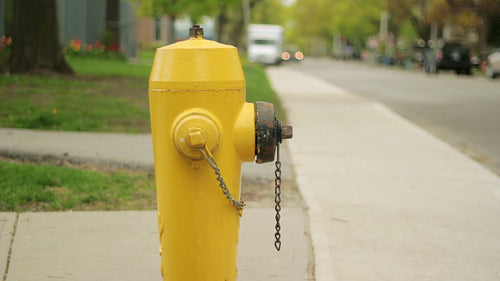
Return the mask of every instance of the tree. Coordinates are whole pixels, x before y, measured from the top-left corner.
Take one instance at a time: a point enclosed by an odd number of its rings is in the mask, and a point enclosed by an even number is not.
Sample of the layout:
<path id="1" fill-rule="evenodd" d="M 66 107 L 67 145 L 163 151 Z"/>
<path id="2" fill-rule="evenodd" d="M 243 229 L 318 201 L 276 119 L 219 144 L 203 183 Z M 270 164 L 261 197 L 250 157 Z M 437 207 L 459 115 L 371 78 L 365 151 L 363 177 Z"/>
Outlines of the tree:
<path id="1" fill-rule="evenodd" d="M 197 23 L 204 16 L 214 17 L 216 21 L 216 40 L 222 42 L 235 45 L 239 45 L 243 32 L 243 9 L 241 0 L 202 0 L 198 1 L 186 0 L 134 0 L 139 6 L 140 14 L 150 17 L 160 17 L 165 15 L 169 17 L 169 26 L 167 44 L 175 43 L 174 33 L 175 31 L 175 20 L 182 16 L 188 16 L 193 23 Z M 261 0 L 250 0 L 250 7 Z"/>
<path id="2" fill-rule="evenodd" d="M 492 46 L 500 47 L 500 0 L 491 0 L 492 4 L 491 7 L 486 5 L 483 9 L 483 13 L 487 15 L 486 22 L 486 28 L 482 30 L 486 42 Z"/>
<path id="3" fill-rule="evenodd" d="M 138 5 L 139 9 L 139 13 L 144 16 L 149 17 L 156 18 L 164 16 L 168 16 L 167 44 L 175 43 L 175 22 L 178 17 L 187 14 L 190 6 L 193 5 L 193 1 L 187 0 L 132 0 Z"/>
<path id="4" fill-rule="evenodd" d="M 416 39 L 414 34 L 418 31 L 415 29 L 411 28 L 411 22 L 409 20 L 412 14 L 415 9 L 411 9 L 412 5 L 416 5 L 414 1 L 404 0 L 387 0 L 385 9 L 389 15 L 389 29 L 394 36 L 396 41 L 403 36 L 402 35 L 404 32 L 405 27 L 409 27 L 405 29 L 410 29 L 413 36 L 408 36 L 406 33 L 406 38 L 411 37 L 411 39 Z M 421 17 L 417 17 L 418 20 Z"/>
<path id="5" fill-rule="evenodd" d="M 251 9 L 251 23 L 273 24 L 282 25 L 284 22 L 284 18 L 285 14 L 284 7 L 281 0 L 260 0 L 258 1 L 254 0 L 250 1 Z"/>
<path id="6" fill-rule="evenodd" d="M 405 16 L 412 24 L 418 36 L 426 41 L 430 39 L 431 25 L 436 25 L 441 31 L 445 25 L 451 25 L 455 27 L 459 30 L 475 30 L 479 31 L 479 45 L 480 49 L 486 48 L 487 35 L 492 31 L 491 20 L 498 17 L 500 6 L 500 0 L 388 0 L 388 9 L 392 17 L 394 14 L 399 16 L 399 20 L 404 20 Z"/>
<path id="7" fill-rule="evenodd" d="M 293 25 L 293 37 L 295 41 L 306 53 L 310 54 L 314 52 L 314 48 L 312 42 L 318 40 L 326 40 L 327 43 L 333 38 L 332 23 L 334 12 L 333 4 L 325 0 L 297 0 L 292 7 L 292 16 L 295 22 Z"/>
<path id="8" fill-rule="evenodd" d="M 447 0 L 387 0 L 385 9 L 387 10 L 390 16 L 390 28 L 395 37 L 398 37 L 401 28 L 405 22 L 409 22 L 413 28 L 418 37 L 426 41 L 430 39 L 432 16 L 429 16 L 429 6 L 433 5 L 437 7 L 442 2 Z"/>
<path id="9" fill-rule="evenodd" d="M 335 35 L 339 35 L 359 44 L 363 44 L 366 38 L 378 32 L 380 17 L 382 9 L 381 0 L 364 1 L 362 0 L 297 0 L 293 7 L 294 12 L 292 16 L 295 20 L 294 29 L 294 36 L 302 49 L 309 53 L 315 53 L 313 49 L 315 45 L 321 45 L 320 49 L 330 46 Z"/>
<path id="10" fill-rule="evenodd" d="M 331 23 L 332 23 L 334 34 L 341 34 L 353 40 L 360 42 L 372 35 L 378 33 L 380 21 L 381 13 L 383 10 L 383 6 L 380 0 L 365 1 L 361 0 L 344 0 L 342 1 L 337 1 L 334 6 L 334 12 Z"/>
<path id="11" fill-rule="evenodd" d="M 244 8 L 241 0 L 214 0 L 221 4 L 217 4 L 219 8 L 214 10 L 217 12 L 217 29 L 218 41 L 236 46 L 241 48 L 246 47 L 246 35 L 244 17 Z M 283 13 L 284 15 L 284 7 L 280 0 L 248 0 L 248 7 L 250 11 L 250 16 L 249 23 L 272 24 L 277 24 L 282 25 L 284 22 Z"/>
<path id="12" fill-rule="evenodd" d="M 155 17 L 166 15 L 168 16 L 169 26 L 167 34 L 167 44 L 175 43 L 175 22 L 178 17 L 187 13 L 189 6 L 192 5 L 193 1 L 187 0 L 152 0 L 152 12 Z"/>
<path id="13" fill-rule="evenodd" d="M 184 0 L 132 0 L 139 5 L 139 10 L 142 15 L 155 18 L 157 17 L 168 16 L 167 44 L 175 43 L 175 23 L 178 18 L 186 15 L 190 17 L 191 21 L 196 22 L 204 16 L 206 15 L 215 16 L 217 10 L 221 11 L 220 14 L 225 15 L 225 11 L 231 2 L 234 2 L 238 0 L 204 0 L 200 1 Z"/>
<path id="14" fill-rule="evenodd" d="M 239 36 L 234 33 L 239 34 L 243 33 L 244 20 L 243 15 L 243 10 L 242 1 L 238 0 L 212 0 L 211 2 L 215 3 L 214 9 L 208 15 L 214 16 L 216 20 L 216 41 L 235 45 L 239 44 Z"/>
<path id="15" fill-rule="evenodd" d="M 56 0 L 15 0 L 13 4 L 12 45 L 12 50 L 9 61 L 9 72 L 14 73 L 39 72 L 54 71 L 64 73 L 73 74 L 74 72 L 70 65 L 66 61 L 62 52 L 59 39 L 59 28 L 58 24 Z"/>

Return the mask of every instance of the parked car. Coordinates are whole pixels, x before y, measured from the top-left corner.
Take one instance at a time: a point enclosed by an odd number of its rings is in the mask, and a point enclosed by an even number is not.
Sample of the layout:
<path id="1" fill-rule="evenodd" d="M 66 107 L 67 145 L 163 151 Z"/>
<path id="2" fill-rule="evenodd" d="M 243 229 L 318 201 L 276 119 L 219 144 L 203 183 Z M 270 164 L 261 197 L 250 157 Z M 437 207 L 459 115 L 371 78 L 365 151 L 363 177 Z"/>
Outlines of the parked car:
<path id="1" fill-rule="evenodd" d="M 494 77 L 500 76 L 500 49 L 497 49 L 491 54 L 487 57 L 488 64 L 486 72 L 486 75 L 491 78 L 496 78 Z"/>
<path id="2" fill-rule="evenodd" d="M 437 69 L 438 71 L 442 69 L 454 70 L 458 74 L 464 73 L 467 74 L 471 74 L 471 69 L 472 65 L 471 60 L 471 51 L 470 47 L 460 43 L 452 42 L 445 43 L 441 49 L 436 52 Z"/>
<path id="3" fill-rule="evenodd" d="M 454 70 L 458 74 L 471 74 L 472 61 L 471 63 L 472 54 L 470 47 L 458 42 L 445 42 L 443 46 L 435 51 L 430 49 L 427 51 L 425 60 L 424 69 L 428 72 L 437 72 L 440 70 Z"/>

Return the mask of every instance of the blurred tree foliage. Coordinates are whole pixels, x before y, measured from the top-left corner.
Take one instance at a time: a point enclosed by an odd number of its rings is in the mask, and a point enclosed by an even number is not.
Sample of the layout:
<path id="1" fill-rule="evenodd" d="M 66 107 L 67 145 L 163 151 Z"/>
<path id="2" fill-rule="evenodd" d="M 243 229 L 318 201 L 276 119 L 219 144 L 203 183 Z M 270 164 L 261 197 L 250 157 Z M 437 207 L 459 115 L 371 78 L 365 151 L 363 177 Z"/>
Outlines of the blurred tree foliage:
<path id="1" fill-rule="evenodd" d="M 281 0 L 261 0 L 257 1 L 253 1 L 251 8 L 251 23 L 274 24 L 280 25 L 284 24 L 286 17 L 286 9 Z"/>
<path id="2" fill-rule="evenodd" d="M 431 25 L 437 26 L 439 37 L 445 25 L 450 24 L 465 29 L 474 29 L 478 31 L 480 40 L 478 44 L 483 50 L 487 45 L 500 46 L 500 0 L 302 0 L 288 1 L 291 5 L 285 6 L 282 0 L 248 0 L 251 18 L 250 23 L 279 24 L 285 26 L 287 42 L 297 45 L 308 53 L 314 42 L 323 42 L 327 49 L 331 48 L 333 37 L 339 35 L 360 47 L 365 44 L 367 38 L 375 36 L 379 33 L 381 14 L 384 10 L 389 13 L 388 29 L 395 39 L 403 38 L 407 41 L 418 39 L 429 40 L 431 35 Z M 243 12 L 243 0 L 133 0 L 140 4 L 142 14 L 153 17 L 167 15 L 172 19 L 187 15 L 195 22 L 205 15 L 216 19 L 216 40 L 241 47 L 245 45 L 245 36 Z M 174 42 L 171 37 L 168 42 Z M 173 23 L 169 28 L 173 30 Z"/>
<path id="3" fill-rule="evenodd" d="M 244 29 L 244 12 L 243 1 L 239 0 L 221 0 L 227 2 L 223 5 L 218 5 L 215 10 L 216 14 L 217 34 L 218 36 L 217 41 L 233 45 L 243 49 L 246 47 L 246 32 Z M 285 12 L 281 0 L 248 0 L 248 7 L 250 10 L 250 23 L 272 24 L 283 24 Z M 211 0 L 214 1 L 222 1 L 220 0 Z"/>
<path id="4" fill-rule="evenodd" d="M 170 44 L 175 42 L 175 22 L 177 18 L 188 14 L 195 18 L 203 15 L 201 11 L 202 11 L 206 8 L 212 7 L 211 3 L 219 0 L 207 0 L 194 2 L 190 0 L 131 0 L 137 5 L 140 16 L 143 16 L 155 18 L 159 17 L 168 16 L 169 20 L 167 36 L 167 43 Z"/>
<path id="5" fill-rule="evenodd" d="M 326 0 L 297 0 L 291 8 L 292 10 L 291 14 L 295 21 L 293 35 L 289 37 L 296 38 L 296 41 L 308 54 L 312 49 L 310 42 L 318 41 L 322 41 L 330 45 L 334 35 L 341 35 L 352 40 L 362 42 L 369 36 L 378 33 L 383 0 L 374 0 L 370 1 L 358 0 L 338 0 L 334 1 Z"/>
<path id="6" fill-rule="evenodd" d="M 387 9 L 391 15 L 391 18 L 397 18 L 399 22 L 409 20 L 420 38 L 426 40 L 430 39 L 431 25 L 436 24 L 439 31 L 442 31 L 445 25 L 452 25 L 460 29 L 474 29 L 478 31 L 481 42 L 479 42 L 482 48 L 486 47 L 487 42 L 494 45 L 498 44 L 493 37 L 489 38 L 488 33 L 495 28 L 490 21 L 500 18 L 500 0 L 387 0 Z"/>
<path id="7" fill-rule="evenodd" d="M 431 35 L 431 28 L 433 24 L 437 26 L 438 36 L 442 36 L 442 31 L 445 25 L 452 25 L 460 30 L 475 29 L 479 34 L 479 40 L 478 44 L 481 49 L 485 49 L 487 45 L 498 46 L 500 42 L 500 0 L 365 0 L 296 0 L 290 9 L 290 18 L 292 22 L 286 25 L 293 28 L 288 37 L 290 39 L 294 38 L 304 50 L 308 51 L 316 38 L 330 44 L 334 35 L 339 35 L 352 41 L 364 44 L 367 38 L 379 34 L 381 13 L 386 10 L 389 15 L 389 32 L 393 34 L 396 39 L 403 37 L 407 39 L 420 39 L 429 40 Z"/>
<path id="8" fill-rule="evenodd" d="M 169 33 L 168 43 L 176 42 L 173 37 L 175 26 L 175 19 L 184 16 L 189 16 L 193 23 L 199 22 L 202 17 L 207 16 L 214 18 L 216 22 L 216 39 L 217 41 L 238 46 L 244 45 L 244 35 L 243 0 L 200 0 L 196 1 L 188 0 L 133 0 L 138 6 L 140 15 L 150 17 L 156 17 L 169 16 Z M 251 18 L 250 23 L 282 24 L 284 19 L 284 8 L 280 0 L 248 0 Z"/>

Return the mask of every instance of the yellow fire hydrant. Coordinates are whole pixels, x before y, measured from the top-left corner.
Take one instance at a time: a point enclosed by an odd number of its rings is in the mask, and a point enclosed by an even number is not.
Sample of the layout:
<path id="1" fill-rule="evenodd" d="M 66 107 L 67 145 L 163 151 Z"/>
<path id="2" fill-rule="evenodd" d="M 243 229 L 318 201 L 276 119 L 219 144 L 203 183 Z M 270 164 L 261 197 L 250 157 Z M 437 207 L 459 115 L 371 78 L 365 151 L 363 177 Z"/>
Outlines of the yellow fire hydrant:
<path id="1" fill-rule="evenodd" d="M 245 101 L 245 80 L 236 47 L 203 39 L 203 29 L 195 25 L 190 31 L 190 39 L 157 49 L 149 82 L 149 95 L 154 153 L 158 214 L 162 276 L 164 280 L 187 281 L 213 280 L 222 281 L 236 280 L 237 274 L 236 262 L 239 220 L 244 203 L 240 201 L 240 185 L 241 163 L 255 160 L 255 153 L 274 151 L 265 142 L 267 132 L 264 128 L 260 134 L 256 134 L 256 106 Z M 256 146 L 256 139 L 263 147 Z"/>

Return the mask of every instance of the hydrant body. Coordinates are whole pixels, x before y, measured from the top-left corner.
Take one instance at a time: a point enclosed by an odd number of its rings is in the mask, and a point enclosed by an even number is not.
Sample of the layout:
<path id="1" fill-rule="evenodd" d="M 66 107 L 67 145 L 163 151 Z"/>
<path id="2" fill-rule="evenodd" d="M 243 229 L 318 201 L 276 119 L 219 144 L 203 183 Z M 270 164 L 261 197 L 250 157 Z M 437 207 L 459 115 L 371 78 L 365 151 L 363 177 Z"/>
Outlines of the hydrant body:
<path id="1" fill-rule="evenodd" d="M 237 272 L 236 261 L 240 211 L 223 193 L 213 169 L 205 159 L 201 150 L 208 150 L 213 154 L 229 191 L 234 199 L 240 201 L 240 178 L 242 162 L 254 161 L 255 155 L 255 118 L 254 105 L 245 101 L 245 80 L 238 53 L 236 48 L 204 39 L 200 36 L 194 36 L 187 40 L 157 49 L 149 82 L 149 96 L 154 152 L 159 228 L 162 261 L 161 268 L 164 280 L 179 281 L 222 280 L 236 280 Z"/>

